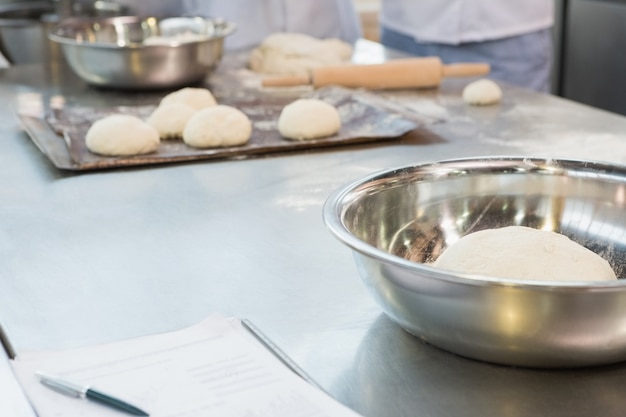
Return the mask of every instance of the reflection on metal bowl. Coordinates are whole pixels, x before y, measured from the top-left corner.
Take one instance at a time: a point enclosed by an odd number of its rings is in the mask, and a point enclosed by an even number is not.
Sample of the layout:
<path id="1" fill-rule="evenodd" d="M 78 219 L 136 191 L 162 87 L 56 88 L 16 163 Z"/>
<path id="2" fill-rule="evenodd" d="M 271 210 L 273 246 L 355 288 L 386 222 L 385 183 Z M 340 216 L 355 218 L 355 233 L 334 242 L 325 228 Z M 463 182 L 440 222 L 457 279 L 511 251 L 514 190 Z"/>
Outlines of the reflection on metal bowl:
<path id="1" fill-rule="evenodd" d="M 49 36 L 52 41 L 60 44 L 67 61 L 72 69 L 86 82 L 95 86 L 134 89 L 168 88 L 195 84 L 202 80 L 219 62 L 223 53 L 223 39 L 234 31 L 234 24 L 223 20 L 199 17 L 169 17 L 165 18 L 126 16 L 109 18 L 69 18 L 62 21 L 50 31 Z"/>
<path id="2" fill-rule="evenodd" d="M 605 258 L 620 278 L 626 275 L 626 167 L 583 161 L 528 158 L 475 158 L 444 161 L 389 170 L 371 175 L 339 189 L 326 201 L 323 218 L 331 232 L 352 249 L 360 276 L 387 315 L 408 331 L 434 345 L 468 357 L 503 364 L 536 367 L 577 367 L 611 363 L 626 360 L 626 280 L 606 282 L 551 282 L 519 281 L 451 273 L 428 265 L 451 243 L 466 234 L 483 229 L 519 225 L 562 233 Z"/>

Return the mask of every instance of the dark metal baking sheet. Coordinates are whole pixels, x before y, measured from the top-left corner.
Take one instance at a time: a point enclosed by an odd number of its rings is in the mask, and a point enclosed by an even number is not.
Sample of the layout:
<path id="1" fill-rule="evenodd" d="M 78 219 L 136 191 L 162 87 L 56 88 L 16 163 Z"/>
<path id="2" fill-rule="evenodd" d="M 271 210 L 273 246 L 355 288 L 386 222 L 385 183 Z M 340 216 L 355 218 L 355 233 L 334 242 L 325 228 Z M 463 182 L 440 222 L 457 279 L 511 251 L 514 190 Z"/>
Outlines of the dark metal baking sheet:
<path id="1" fill-rule="evenodd" d="M 26 131 L 39 148 L 55 166 L 61 169 L 80 171 L 189 161 L 234 158 L 244 159 L 252 156 L 277 152 L 294 151 L 367 142 L 397 138 L 417 127 L 417 123 L 381 106 L 364 93 L 337 87 L 327 87 L 314 92 L 308 96 L 322 99 L 336 106 L 342 119 L 342 129 L 335 135 L 321 139 L 301 141 L 288 140 L 280 136 L 277 129 L 277 119 L 283 107 L 295 98 L 287 96 L 257 95 L 246 95 L 221 99 L 220 103 L 234 106 L 246 113 L 253 122 L 253 132 L 249 143 L 244 146 L 203 149 L 190 148 L 180 140 L 162 140 L 156 153 L 127 157 L 109 157 L 92 154 L 86 147 L 84 139 L 87 131 L 93 122 L 105 116 L 116 113 L 133 114 L 144 118 L 152 112 L 157 105 L 97 107 L 90 107 L 73 104 L 50 110 L 43 119 L 23 114 L 19 115 Z"/>

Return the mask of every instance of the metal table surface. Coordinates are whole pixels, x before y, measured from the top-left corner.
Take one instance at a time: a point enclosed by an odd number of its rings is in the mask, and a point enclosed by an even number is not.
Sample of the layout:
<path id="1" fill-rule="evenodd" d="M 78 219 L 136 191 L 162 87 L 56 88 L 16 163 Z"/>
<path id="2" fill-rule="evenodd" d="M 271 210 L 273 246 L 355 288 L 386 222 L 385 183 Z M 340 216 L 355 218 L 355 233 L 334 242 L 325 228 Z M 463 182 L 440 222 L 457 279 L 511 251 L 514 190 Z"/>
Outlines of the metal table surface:
<path id="1" fill-rule="evenodd" d="M 79 173 L 64 172 L 55 168 L 23 132 L 14 113 L 21 100 L 38 94 L 44 101 L 58 95 L 102 104 L 114 96 L 134 100 L 140 97 L 92 89 L 52 64 L 14 67 L 0 72 L 0 320 L 18 350 L 75 347 L 177 329 L 199 321 L 214 312 L 250 319 L 335 398 L 367 417 L 623 416 L 626 403 L 620 385 L 626 382 L 626 364 L 573 370 L 532 370 L 493 365 L 459 357 L 418 341 L 386 318 L 361 283 L 349 251 L 326 230 L 321 217 L 322 204 L 336 187 L 372 172 L 391 167 L 459 157 L 504 155 L 594 159 L 626 163 L 626 118 L 566 100 L 505 85 L 502 104 L 488 107 L 468 107 L 459 96 L 467 80 L 446 80 L 439 89 L 398 92 L 398 98 L 435 121 L 396 141 L 277 155 L 244 160 L 203 162 Z"/>

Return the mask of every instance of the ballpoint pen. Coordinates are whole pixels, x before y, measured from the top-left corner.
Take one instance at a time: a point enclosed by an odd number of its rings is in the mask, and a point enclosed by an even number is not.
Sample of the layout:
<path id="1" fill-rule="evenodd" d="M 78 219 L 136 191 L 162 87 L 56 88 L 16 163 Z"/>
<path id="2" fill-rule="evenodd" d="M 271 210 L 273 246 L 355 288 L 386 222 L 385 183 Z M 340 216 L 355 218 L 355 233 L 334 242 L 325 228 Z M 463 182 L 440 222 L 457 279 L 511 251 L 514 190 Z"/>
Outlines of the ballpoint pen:
<path id="1" fill-rule="evenodd" d="M 323 391 L 325 390 L 284 352 L 276 345 L 258 328 L 248 319 L 242 319 L 241 323 L 246 330 L 270 352 L 280 361 L 292 371 L 313 386 Z"/>
<path id="2" fill-rule="evenodd" d="M 42 384 L 58 392 L 75 397 L 86 398 L 100 403 L 104 405 L 124 411 L 133 415 L 142 416 L 149 416 L 149 414 L 142 410 L 128 403 L 85 385 L 80 384 L 55 375 L 48 374 L 37 370 L 36 374 Z"/>
<path id="3" fill-rule="evenodd" d="M 16 354 L 2 325 L 0 323 L 0 343 L 5 351 L 6 354 L 9 359 L 15 359 L 16 355 Z"/>

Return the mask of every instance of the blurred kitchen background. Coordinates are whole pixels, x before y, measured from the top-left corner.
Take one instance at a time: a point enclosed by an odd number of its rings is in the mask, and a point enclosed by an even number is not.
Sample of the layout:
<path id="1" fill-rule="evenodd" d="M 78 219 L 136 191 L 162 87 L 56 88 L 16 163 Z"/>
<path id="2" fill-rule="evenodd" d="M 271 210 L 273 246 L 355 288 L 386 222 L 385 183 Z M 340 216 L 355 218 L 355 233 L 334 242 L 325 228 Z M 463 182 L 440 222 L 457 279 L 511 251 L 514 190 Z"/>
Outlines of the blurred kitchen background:
<path id="1" fill-rule="evenodd" d="M 552 81 L 552 92 L 557 95 L 599 108 L 626 115 L 626 0 L 555 0 L 555 23 L 554 30 L 555 58 Z M 80 8 L 72 7 L 72 0 L 0 0 L 0 50 L 11 64 L 24 64 L 52 59 L 59 52 L 46 38 L 47 29 L 62 16 L 74 14 L 103 15 L 122 14 L 126 12 L 113 0 L 98 0 Z M 374 41 L 378 41 L 378 12 L 381 0 L 355 0 L 363 25 L 364 37 Z"/>

